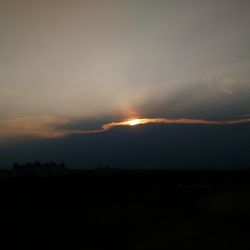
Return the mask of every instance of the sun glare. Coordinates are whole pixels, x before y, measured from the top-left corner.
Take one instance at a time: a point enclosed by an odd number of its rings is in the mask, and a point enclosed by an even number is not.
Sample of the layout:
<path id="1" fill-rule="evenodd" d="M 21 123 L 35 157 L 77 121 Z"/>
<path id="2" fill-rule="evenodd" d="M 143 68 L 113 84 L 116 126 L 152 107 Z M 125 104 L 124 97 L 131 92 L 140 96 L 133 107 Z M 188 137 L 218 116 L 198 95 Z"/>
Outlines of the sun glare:
<path id="1" fill-rule="evenodd" d="M 129 120 L 128 123 L 128 125 L 133 126 L 141 124 L 140 123 L 140 119 L 132 119 L 134 120 Z"/>

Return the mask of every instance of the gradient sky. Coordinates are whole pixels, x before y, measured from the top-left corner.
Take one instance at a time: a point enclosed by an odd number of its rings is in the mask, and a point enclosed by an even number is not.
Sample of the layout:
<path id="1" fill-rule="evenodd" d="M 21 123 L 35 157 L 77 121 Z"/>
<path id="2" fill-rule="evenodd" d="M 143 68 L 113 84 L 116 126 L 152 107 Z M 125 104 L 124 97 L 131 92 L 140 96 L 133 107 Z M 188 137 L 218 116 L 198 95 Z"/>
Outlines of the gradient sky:
<path id="1" fill-rule="evenodd" d="M 23 140 L 41 138 L 45 140 L 65 136 L 75 132 L 101 129 L 103 125 L 126 120 L 131 118 L 196 119 L 219 121 L 250 118 L 250 34 L 249 30 L 250 20 L 250 0 L 220 0 L 216 1 L 198 0 L 87 0 L 0 0 L 0 134 L 0 144 L 6 153 L 7 144 Z M 14 152 L 8 161 L 14 160 Z"/>

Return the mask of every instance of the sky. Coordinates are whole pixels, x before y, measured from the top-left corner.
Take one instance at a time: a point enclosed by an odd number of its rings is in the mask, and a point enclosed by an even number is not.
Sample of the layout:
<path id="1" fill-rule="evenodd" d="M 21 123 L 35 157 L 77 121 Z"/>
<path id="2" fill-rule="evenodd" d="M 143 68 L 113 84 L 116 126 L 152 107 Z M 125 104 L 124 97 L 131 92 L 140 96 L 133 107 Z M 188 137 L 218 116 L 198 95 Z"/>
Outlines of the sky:
<path id="1" fill-rule="evenodd" d="M 44 160 L 58 160 L 63 153 L 71 165 L 78 166 L 102 164 L 113 164 L 118 166 L 137 167 L 169 166 L 216 165 L 221 166 L 250 165 L 250 146 L 248 142 L 250 118 L 250 12 L 250 2 L 246 0 L 220 0 L 216 1 L 198 0 L 128 0 L 124 1 L 110 0 L 0 0 L 0 165 L 8 165 L 15 161 Z M 202 156 L 197 158 L 199 150 L 196 145 L 189 160 L 175 161 L 179 157 L 187 153 L 194 144 L 204 144 L 208 138 L 214 138 L 214 144 L 221 145 L 220 149 L 208 145 L 203 147 Z M 125 135 L 133 141 L 137 136 L 139 143 L 133 154 L 122 155 L 130 150 L 123 145 Z M 109 148 L 109 153 L 116 149 L 115 145 L 119 145 L 119 160 L 102 152 Z M 150 161 L 145 158 L 153 136 L 155 149 Z M 130 119 L 142 119 L 132 129 Z M 89 159 L 82 157 L 82 150 L 88 148 Z M 172 152 L 170 160 L 162 153 L 169 150 Z M 31 147 L 37 150 L 38 154 L 28 153 Z M 198 142 L 195 132 L 202 131 Z M 188 136 L 189 146 L 182 142 Z M 48 153 L 47 144 L 54 145 Z M 78 153 L 74 156 L 72 147 Z M 235 156 L 230 161 L 229 155 Z M 170 130 L 173 134 L 166 136 Z M 221 137 L 218 143 L 218 132 Z M 184 133 L 181 139 L 179 133 Z"/>

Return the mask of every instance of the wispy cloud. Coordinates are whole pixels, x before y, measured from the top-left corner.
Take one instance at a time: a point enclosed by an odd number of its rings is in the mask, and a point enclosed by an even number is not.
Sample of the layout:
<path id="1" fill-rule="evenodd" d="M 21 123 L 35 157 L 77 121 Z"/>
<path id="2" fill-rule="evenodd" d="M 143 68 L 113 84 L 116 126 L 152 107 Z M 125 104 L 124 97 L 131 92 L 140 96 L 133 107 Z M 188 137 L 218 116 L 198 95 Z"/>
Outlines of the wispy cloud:
<path id="1" fill-rule="evenodd" d="M 63 136 L 65 135 L 65 132 L 61 131 L 56 128 L 59 124 L 65 124 L 69 122 L 69 120 L 65 118 L 61 118 L 49 116 L 36 117 L 32 116 L 29 117 L 20 115 L 19 116 L 7 117 L 0 119 L 0 140 L 5 142 L 9 140 L 9 139 L 13 139 L 23 137 L 36 137 L 51 138 Z"/>
<path id="2" fill-rule="evenodd" d="M 62 137 L 71 135 L 76 134 L 92 134 L 104 132 L 109 130 L 115 127 L 130 126 L 142 125 L 151 124 L 179 124 L 202 125 L 209 125 L 214 126 L 229 125 L 250 123 L 250 117 L 247 116 L 236 119 L 230 120 L 209 120 L 201 119 L 179 118 L 146 118 L 131 120 L 127 120 L 107 123 L 102 125 L 99 129 L 88 129 L 90 130 L 81 129 L 67 128 L 68 124 L 70 124 L 71 120 L 67 118 L 46 116 L 42 117 L 33 117 L 15 116 L 17 117 L 7 118 L 0 120 L 0 138 L 1 142 L 5 142 L 11 139 L 32 137 L 37 138 L 51 138 Z"/>
<path id="3" fill-rule="evenodd" d="M 232 120 L 210 120 L 198 119 L 180 118 L 174 119 L 176 118 L 146 118 L 133 120 L 129 120 L 117 122 L 113 122 L 102 125 L 101 129 L 97 130 L 80 130 L 72 131 L 72 133 L 83 134 L 87 134 L 103 132 L 108 130 L 114 127 L 125 126 L 145 125 L 146 124 L 180 124 L 201 125 L 213 125 L 217 126 L 222 125 L 230 125 L 239 124 L 250 123 L 250 117 L 248 118 L 244 118 Z"/>

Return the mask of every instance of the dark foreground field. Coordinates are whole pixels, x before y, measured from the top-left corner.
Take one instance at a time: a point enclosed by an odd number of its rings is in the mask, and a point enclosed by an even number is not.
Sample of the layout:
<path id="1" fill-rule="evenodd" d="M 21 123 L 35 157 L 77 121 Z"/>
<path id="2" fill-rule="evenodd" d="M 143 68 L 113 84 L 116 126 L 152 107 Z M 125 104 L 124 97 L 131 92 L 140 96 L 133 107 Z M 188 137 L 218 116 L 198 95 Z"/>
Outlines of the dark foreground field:
<path id="1" fill-rule="evenodd" d="M 27 176 L 1 176 L 0 181 L 1 227 L 5 231 L 1 235 L 1 242 L 6 241 L 7 245 L 1 249 L 73 249 L 111 249 L 152 250 L 191 249 L 195 250 L 218 249 L 250 249 L 250 175 L 248 171 L 238 172 L 179 172 L 157 171 L 110 171 L 96 171 L 70 172 L 61 176 L 54 176 L 43 178 Z"/>

